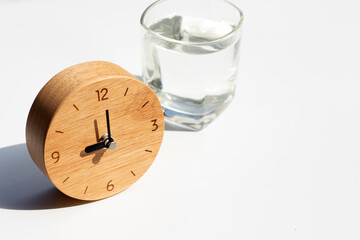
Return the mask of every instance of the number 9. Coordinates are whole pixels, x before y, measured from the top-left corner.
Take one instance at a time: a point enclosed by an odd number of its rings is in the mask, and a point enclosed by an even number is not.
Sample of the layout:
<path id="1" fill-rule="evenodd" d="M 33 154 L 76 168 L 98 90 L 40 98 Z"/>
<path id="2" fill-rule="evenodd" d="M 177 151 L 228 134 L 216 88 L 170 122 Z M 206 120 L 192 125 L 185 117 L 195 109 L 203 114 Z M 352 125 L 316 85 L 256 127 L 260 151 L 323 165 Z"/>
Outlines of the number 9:
<path id="1" fill-rule="evenodd" d="M 57 163 L 59 161 L 60 157 L 60 153 L 58 151 L 54 151 L 56 152 L 53 152 L 51 156 L 53 160 L 54 159 L 57 160 L 53 163 Z"/>

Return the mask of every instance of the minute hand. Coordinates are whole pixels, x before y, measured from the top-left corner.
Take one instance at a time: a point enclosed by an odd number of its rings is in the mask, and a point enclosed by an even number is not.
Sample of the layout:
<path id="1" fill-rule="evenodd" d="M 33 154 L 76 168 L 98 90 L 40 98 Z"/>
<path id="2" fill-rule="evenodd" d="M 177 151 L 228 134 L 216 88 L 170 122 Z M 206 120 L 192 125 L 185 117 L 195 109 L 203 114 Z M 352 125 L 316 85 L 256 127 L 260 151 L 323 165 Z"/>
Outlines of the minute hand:
<path id="1" fill-rule="evenodd" d="M 117 144 L 116 143 L 111 135 L 110 128 L 110 123 L 109 112 L 110 111 L 106 110 L 106 114 L 107 128 L 108 132 L 107 137 L 109 138 L 105 139 L 105 144 L 108 149 L 112 150 L 112 151 L 116 149 Z"/>
<path id="2" fill-rule="evenodd" d="M 114 140 L 111 135 L 110 128 L 110 123 L 109 112 L 110 111 L 106 110 L 106 116 L 107 126 L 108 136 L 109 142 L 113 142 Z"/>

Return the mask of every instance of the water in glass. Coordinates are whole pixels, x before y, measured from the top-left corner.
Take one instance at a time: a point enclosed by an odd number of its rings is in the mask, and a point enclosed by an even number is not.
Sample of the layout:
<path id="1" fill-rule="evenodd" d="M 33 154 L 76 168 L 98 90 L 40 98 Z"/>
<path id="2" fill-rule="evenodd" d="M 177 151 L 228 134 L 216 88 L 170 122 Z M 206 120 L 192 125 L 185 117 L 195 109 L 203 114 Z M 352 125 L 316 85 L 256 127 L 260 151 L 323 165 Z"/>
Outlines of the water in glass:
<path id="1" fill-rule="evenodd" d="M 159 98 L 163 107 L 165 118 L 171 121 L 194 130 L 199 130 L 205 127 L 219 115 L 232 100 L 235 88 L 239 54 L 240 35 L 233 32 L 234 26 L 224 21 L 216 21 L 207 19 L 173 15 L 175 16 L 162 19 L 150 26 L 150 30 L 143 35 L 143 78 L 145 83 L 152 88 Z"/>

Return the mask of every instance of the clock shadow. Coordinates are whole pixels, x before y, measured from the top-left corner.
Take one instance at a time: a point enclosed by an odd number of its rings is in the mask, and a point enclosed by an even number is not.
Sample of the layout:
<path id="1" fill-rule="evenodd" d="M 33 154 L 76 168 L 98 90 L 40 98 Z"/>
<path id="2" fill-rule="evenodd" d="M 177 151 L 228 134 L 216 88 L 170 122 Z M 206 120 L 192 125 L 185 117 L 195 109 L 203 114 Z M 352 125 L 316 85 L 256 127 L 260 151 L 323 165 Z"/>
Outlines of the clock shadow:
<path id="1" fill-rule="evenodd" d="M 27 150 L 26 144 L 21 144 L 0 148 L 0 208 L 6 209 L 23 210 L 33 210 L 50 209 L 70 207 L 85 204 L 90 202 L 77 200 L 69 197 L 59 191 L 43 173 L 37 167 L 32 160 Z"/>
<path id="2" fill-rule="evenodd" d="M 94 164 L 98 164 L 100 161 L 106 150 L 107 149 L 100 149 L 96 151 L 91 153 L 86 153 L 83 149 L 80 153 L 80 157 L 85 157 L 89 156 L 94 155 L 92 159 L 92 163 Z"/>
<path id="3" fill-rule="evenodd" d="M 98 164 L 100 162 L 101 158 L 104 154 L 106 150 L 107 149 L 101 149 L 94 152 L 88 153 L 86 153 L 83 149 L 80 153 L 80 157 L 85 157 L 89 156 L 94 155 L 92 159 L 92 163 L 94 164 Z M 98 127 L 98 123 L 96 119 L 94 121 L 95 137 L 95 141 L 96 143 L 100 141 L 100 137 Z"/>

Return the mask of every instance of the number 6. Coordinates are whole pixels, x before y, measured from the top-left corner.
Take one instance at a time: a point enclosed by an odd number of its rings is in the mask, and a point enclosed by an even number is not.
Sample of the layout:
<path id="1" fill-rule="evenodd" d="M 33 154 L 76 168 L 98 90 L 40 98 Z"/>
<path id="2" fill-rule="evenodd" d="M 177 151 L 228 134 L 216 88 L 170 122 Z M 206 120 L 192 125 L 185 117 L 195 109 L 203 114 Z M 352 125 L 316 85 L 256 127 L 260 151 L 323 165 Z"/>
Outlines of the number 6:
<path id="1" fill-rule="evenodd" d="M 107 185 L 107 189 L 108 191 L 112 191 L 114 189 L 114 185 L 113 184 L 109 184 L 113 181 L 111 180 L 110 180 Z"/>

